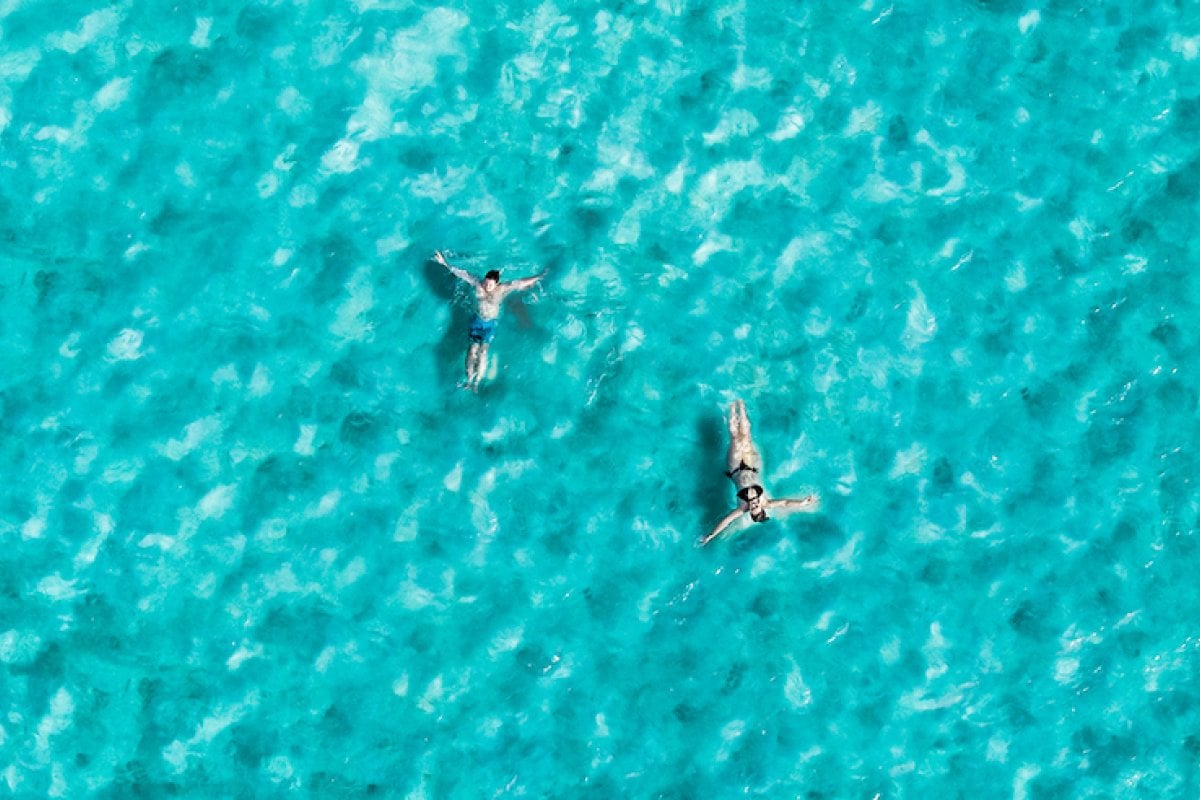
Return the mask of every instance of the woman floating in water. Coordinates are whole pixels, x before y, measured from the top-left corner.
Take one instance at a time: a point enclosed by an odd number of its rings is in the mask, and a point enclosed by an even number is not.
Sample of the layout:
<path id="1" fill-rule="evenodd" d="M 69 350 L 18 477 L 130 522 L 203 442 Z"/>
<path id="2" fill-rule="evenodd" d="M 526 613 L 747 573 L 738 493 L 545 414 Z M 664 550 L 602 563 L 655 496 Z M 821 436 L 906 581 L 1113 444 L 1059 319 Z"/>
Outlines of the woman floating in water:
<path id="1" fill-rule="evenodd" d="M 470 343 L 466 359 L 466 378 L 463 387 L 476 390 L 486 371 L 488 347 L 495 334 L 501 301 L 513 291 L 529 289 L 545 276 L 546 270 L 535 276 L 508 282 L 500 282 L 500 272 L 495 270 L 488 271 L 482 280 L 464 270 L 450 265 L 439 250 L 433 258 L 458 278 L 474 287 L 477 307 L 469 325 L 468 336 Z"/>
<path id="2" fill-rule="evenodd" d="M 762 458 L 751 437 L 750 425 L 743 401 L 737 400 L 730 407 L 728 423 L 730 436 L 726 476 L 732 480 L 737 488 L 738 506 L 724 517 L 707 536 L 700 541 L 700 545 L 704 545 L 721 534 L 729 525 L 747 512 L 755 523 L 768 520 L 768 510 L 787 511 L 816 511 L 818 504 L 817 497 L 812 494 L 800 499 L 769 499 L 761 483 Z"/>

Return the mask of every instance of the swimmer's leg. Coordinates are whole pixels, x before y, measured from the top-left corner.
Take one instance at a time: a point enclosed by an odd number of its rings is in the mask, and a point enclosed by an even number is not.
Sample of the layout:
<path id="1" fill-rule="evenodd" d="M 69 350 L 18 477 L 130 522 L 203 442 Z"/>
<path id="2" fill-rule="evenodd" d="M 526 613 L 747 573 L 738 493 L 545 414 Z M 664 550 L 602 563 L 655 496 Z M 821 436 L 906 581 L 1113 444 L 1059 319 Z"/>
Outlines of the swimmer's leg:
<path id="1" fill-rule="evenodd" d="M 466 356 L 465 367 L 466 377 L 463 386 L 468 388 L 475 382 L 480 344 L 476 343 L 472 343 L 469 347 Z"/>
<path id="2" fill-rule="evenodd" d="M 738 400 L 730 406 L 728 418 L 729 442 L 726 459 L 727 471 L 732 471 L 737 469 L 741 461 L 740 457 L 742 437 L 740 417 L 738 413 Z"/>
<path id="3" fill-rule="evenodd" d="M 476 352 L 472 378 L 469 382 L 469 388 L 476 389 L 483 378 L 486 374 L 487 364 L 487 358 L 489 346 L 486 342 L 472 347 Z"/>

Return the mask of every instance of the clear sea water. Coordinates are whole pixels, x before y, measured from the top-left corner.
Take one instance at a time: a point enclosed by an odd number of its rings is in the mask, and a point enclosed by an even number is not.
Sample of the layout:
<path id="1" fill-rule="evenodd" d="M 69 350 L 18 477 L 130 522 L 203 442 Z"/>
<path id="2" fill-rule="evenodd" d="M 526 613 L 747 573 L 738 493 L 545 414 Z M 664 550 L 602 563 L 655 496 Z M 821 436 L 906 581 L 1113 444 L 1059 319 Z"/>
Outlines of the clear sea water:
<path id="1" fill-rule="evenodd" d="M 1194 798 L 1200 794 L 1200 613 L 1197 469 L 1200 159 L 1200 5 L 1184 0 L 1118 2 L 506 2 L 440 6 L 403 0 L 91 3 L 0 0 L 0 465 L 0 795 L 19 797 L 343 797 Z M 724 409 L 745 398 L 775 495 L 820 494 L 822 511 L 748 527 L 702 550 L 694 544 L 735 501 L 724 469 Z M 459 390 L 471 297 L 428 257 L 439 247 L 472 272 L 501 267 L 510 278 L 549 268 L 546 284 L 503 310 L 492 376 L 477 396 Z"/>

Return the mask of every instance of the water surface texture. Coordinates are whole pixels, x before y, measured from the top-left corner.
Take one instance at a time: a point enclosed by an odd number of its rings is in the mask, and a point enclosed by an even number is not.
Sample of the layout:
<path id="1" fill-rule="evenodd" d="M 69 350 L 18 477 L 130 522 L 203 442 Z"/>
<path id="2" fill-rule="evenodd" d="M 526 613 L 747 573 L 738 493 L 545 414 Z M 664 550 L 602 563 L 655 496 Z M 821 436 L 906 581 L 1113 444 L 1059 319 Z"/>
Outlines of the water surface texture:
<path id="1" fill-rule="evenodd" d="M 1200 650 L 1196 334 L 1200 318 L 1200 5 L 1172 0 L 1124 2 L 518 2 L 441 6 L 393 0 L 94 4 L 0 0 L 0 465 L 0 794 L 21 797 L 348 797 L 1195 798 L 1200 790 Z M 724 410 L 744 398 L 775 495 L 820 494 L 822 510 L 745 528 L 701 550 L 694 544 L 734 503 L 724 469 Z M 504 308 L 490 378 L 477 396 L 459 389 L 472 297 L 429 257 L 439 247 L 464 268 L 518 277 L 549 268 L 545 284 Z"/>

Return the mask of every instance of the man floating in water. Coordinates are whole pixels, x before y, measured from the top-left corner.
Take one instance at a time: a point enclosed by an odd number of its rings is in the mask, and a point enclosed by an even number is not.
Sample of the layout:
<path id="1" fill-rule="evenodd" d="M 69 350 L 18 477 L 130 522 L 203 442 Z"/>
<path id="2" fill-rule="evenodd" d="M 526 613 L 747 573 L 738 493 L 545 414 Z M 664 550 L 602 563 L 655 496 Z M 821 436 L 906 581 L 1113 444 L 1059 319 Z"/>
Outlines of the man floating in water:
<path id="1" fill-rule="evenodd" d="M 704 545 L 721 534 L 729 525 L 744 514 L 749 513 L 753 522 L 764 522 L 769 518 L 766 511 L 816 511 L 819 502 L 815 495 L 809 495 L 800 499 L 769 499 L 759 480 L 763 468 L 762 458 L 751 437 L 750 425 L 743 401 L 737 400 L 730 407 L 728 422 L 730 443 L 727 455 L 727 475 L 737 487 L 738 506 L 724 517 L 707 536 L 700 541 L 700 545 Z"/>
<path id="2" fill-rule="evenodd" d="M 474 287 L 477 307 L 469 325 L 468 336 L 471 343 L 466 357 L 466 379 L 463 386 L 475 392 L 486 371 L 488 348 L 495 334 L 501 301 L 513 291 L 526 290 L 532 287 L 545 276 L 546 271 L 534 276 L 501 283 L 499 270 L 492 270 L 486 273 L 482 280 L 467 272 L 448 263 L 441 251 L 436 251 L 434 259 L 458 278 Z"/>

